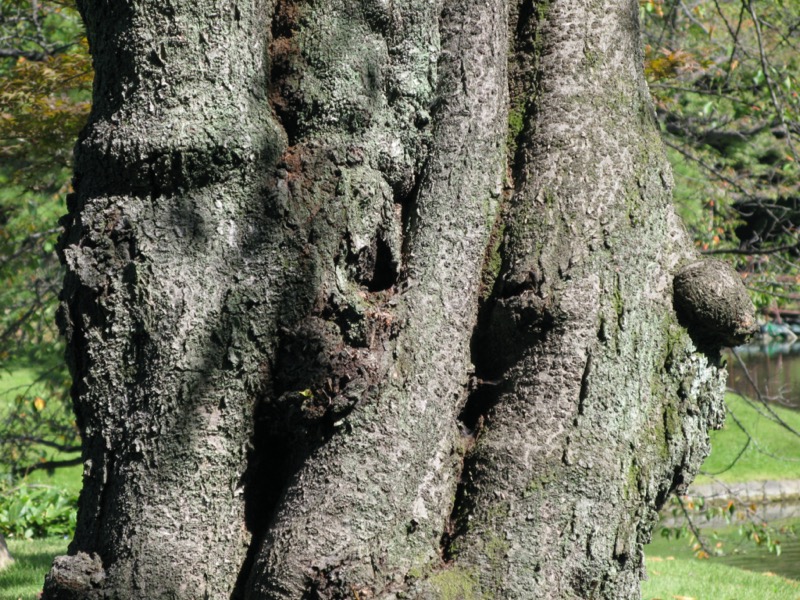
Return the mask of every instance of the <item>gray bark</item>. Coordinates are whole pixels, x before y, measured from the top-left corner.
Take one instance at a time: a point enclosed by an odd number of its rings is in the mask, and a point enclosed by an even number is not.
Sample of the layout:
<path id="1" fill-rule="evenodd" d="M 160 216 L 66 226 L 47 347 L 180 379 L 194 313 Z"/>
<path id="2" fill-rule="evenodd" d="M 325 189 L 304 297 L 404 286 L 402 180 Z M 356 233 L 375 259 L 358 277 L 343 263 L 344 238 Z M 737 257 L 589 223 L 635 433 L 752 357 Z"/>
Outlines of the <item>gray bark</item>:
<path id="1" fill-rule="evenodd" d="M 80 1 L 96 69 L 93 115 L 76 148 L 76 175 L 60 250 L 67 269 L 61 313 L 86 468 L 76 537 L 47 579 L 44 598 L 633 598 L 643 571 L 642 546 L 669 491 L 690 481 L 707 450 L 707 428 L 719 424 L 722 379 L 717 346 L 747 334 L 750 310 L 730 274 L 707 296 L 689 242 L 669 205 L 671 180 L 641 72 L 637 3 L 623 0 L 584 5 L 487 0 L 313 1 L 222 0 L 105 2 Z M 674 305 L 671 279 L 681 271 Z"/>
<path id="2" fill-rule="evenodd" d="M 14 559 L 8 549 L 7 545 L 5 541 L 4 536 L 0 535 L 0 570 L 2 570 L 14 563 Z"/>

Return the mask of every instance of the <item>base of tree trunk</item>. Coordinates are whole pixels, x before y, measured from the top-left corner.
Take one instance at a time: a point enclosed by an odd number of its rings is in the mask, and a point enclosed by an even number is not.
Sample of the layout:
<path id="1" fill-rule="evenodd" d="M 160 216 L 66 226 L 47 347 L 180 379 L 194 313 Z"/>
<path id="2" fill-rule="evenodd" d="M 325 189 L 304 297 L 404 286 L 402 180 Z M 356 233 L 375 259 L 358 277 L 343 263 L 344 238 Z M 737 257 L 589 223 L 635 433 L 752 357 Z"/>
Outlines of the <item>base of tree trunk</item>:
<path id="1" fill-rule="evenodd" d="M 0 570 L 2 570 L 9 566 L 15 562 L 9 551 L 4 538 L 1 534 L 0 536 Z"/>
<path id="2" fill-rule="evenodd" d="M 59 556 L 55 558 L 53 565 L 45 580 L 44 590 L 50 593 L 50 597 L 60 600 L 88 600 L 101 597 L 103 583 L 105 579 L 105 574 L 100 557 L 96 554 L 90 555 L 82 551 L 73 556 Z"/>

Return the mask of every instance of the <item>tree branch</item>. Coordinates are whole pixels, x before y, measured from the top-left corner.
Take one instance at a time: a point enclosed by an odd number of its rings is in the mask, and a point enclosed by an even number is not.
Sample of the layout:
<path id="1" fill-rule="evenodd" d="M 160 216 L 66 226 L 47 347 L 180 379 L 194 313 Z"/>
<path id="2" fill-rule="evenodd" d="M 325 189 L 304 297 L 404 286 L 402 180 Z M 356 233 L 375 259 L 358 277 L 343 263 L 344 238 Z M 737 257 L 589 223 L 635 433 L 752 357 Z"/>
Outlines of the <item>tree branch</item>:
<path id="1" fill-rule="evenodd" d="M 0 48 L 0 58 L 23 58 L 30 61 L 39 62 L 43 61 L 48 55 L 43 52 L 39 52 L 24 50 L 17 48 Z"/>
<path id="2" fill-rule="evenodd" d="M 0 444 L 14 442 L 27 442 L 52 448 L 61 452 L 69 453 L 74 452 L 78 452 L 81 450 L 81 446 L 69 445 L 60 444 L 46 439 L 33 436 L 10 436 L 12 437 L 0 438 Z"/>
<path id="3" fill-rule="evenodd" d="M 34 62 L 40 62 L 55 55 L 63 52 L 75 45 L 72 43 L 49 48 L 45 48 L 40 51 L 25 50 L 20 48 L 6 47 L 8 48 L 0 48 L 0 58 L 22 58 Z"/>
<path id="4" fill-rule="evenodd" d="M 761 250 L 757 249 L 731 248 L 721 248 L 705 250 L 700 251 L 701 254 L 708 255 L 720 254 L 741 255 L 769 255 L 794 250 L 800 249 L 800 241 L 799 243 Z"/>
<path id="5" fill-rule="evenodd" d="M 711 554 L 705 543 L 705 542 L 700 533 L 689 514 L 681 496 L 679 494 L 677 498 L 688 524 L 698 542 L 705 553 L 710 557 Z"/>
<path id="6" fill-rule="evenodd" d="M 728 471 L 734 467 L 747 449 L 752 441 L 752 438 L 745 432 L 747 440 L 743 447 L 741 449 L 736 456 L 727 466 L 720 470 L 715 472 L 709 472 L 701 469 L 700 472 L 701 474 L 713 477 L 719 475 Z M 734 417 L 734 421 L 739 421 Z"/>
<path id="7" fill-rule="evenodd" d="M 717 170 L 703 161 L 702 159 L 694 156 L 682 148 L 670 142 L 666 139 L 663 140 L 665 144 L 691 160 L 697 163 L 712 174 L 719 179 L 728 183 L 745 195 L 749 195 L 747 191 L 741 185 L 727 177 Z"/>
<path id="8" fill-rule="evenodd" d="M 776 95 L 770 73 L 770 69 L 763 43 L 760 22 L 753 7 L 751 0 L 747 0 L 747 7 L 754 22 L 754 27 L 758 46 L 761 65 L 772 103 L 774 108 L 786 134 L 786 140 L 795 163 L 800 162 L 791 138 L 791 133 L 784 117 L 783 109 Z"/>
<path id="9" fill-rule="evenodd" d="M 60 468 L 78 465 L 83 462 L 82 455 L 71 459 L 52 461 L 46 461 L 22 467 L 15 467 L 12 471 L 15 476 L 25 476 L 36 470 L 44 470 L 51 471 Z"/>

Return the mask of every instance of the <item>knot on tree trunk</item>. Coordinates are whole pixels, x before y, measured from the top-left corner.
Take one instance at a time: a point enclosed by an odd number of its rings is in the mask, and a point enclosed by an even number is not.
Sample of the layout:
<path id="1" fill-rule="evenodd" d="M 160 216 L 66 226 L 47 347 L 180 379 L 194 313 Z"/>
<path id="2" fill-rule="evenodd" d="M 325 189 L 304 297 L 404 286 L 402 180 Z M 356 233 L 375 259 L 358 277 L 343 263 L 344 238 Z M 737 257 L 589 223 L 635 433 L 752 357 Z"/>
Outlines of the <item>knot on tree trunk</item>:
<path id="1" fill-rule="evenodd" d="M 83 552 L 80 552 L 73 556 L 59 556 L 54 559 L 53 565 L 45 580 L 45 592 L 48 598 L 59 600 L 87 600 L 101 597 L 102 586 L 105 580 L 105 572 L 100 557 L 94 553 L 90 555 Z"/>
<path id="2" fill-rule="evenodd" d="M 725 346 L 735 346 L 744 343 L 752 336 L 756 329 L 754 308 L 738 273 L 724 261 L 710 259 L 692 263 L 682 268 L 673 279 L 674 306 L 681 324 L 686 327 L 696 344 L 702 348 L 719 348 Z"/>

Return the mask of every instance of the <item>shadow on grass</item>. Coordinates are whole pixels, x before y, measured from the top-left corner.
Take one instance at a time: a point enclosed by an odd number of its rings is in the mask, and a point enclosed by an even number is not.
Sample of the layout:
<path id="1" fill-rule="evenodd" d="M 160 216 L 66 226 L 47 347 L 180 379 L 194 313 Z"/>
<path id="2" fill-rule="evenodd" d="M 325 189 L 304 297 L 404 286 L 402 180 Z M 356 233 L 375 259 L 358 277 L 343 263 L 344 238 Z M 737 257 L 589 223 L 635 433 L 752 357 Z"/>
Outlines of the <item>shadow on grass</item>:
<path id="1" fill-rule="evenodd" d="M 0 572 L 0 600 L 35 600 L 43 587 L 44 577 L 50 567 L 55 556 L 65 553 L 70 540 L 61 537 L 53 537 L 33 540 L 7 539 L 9 549 L 16 562 Z"/>

